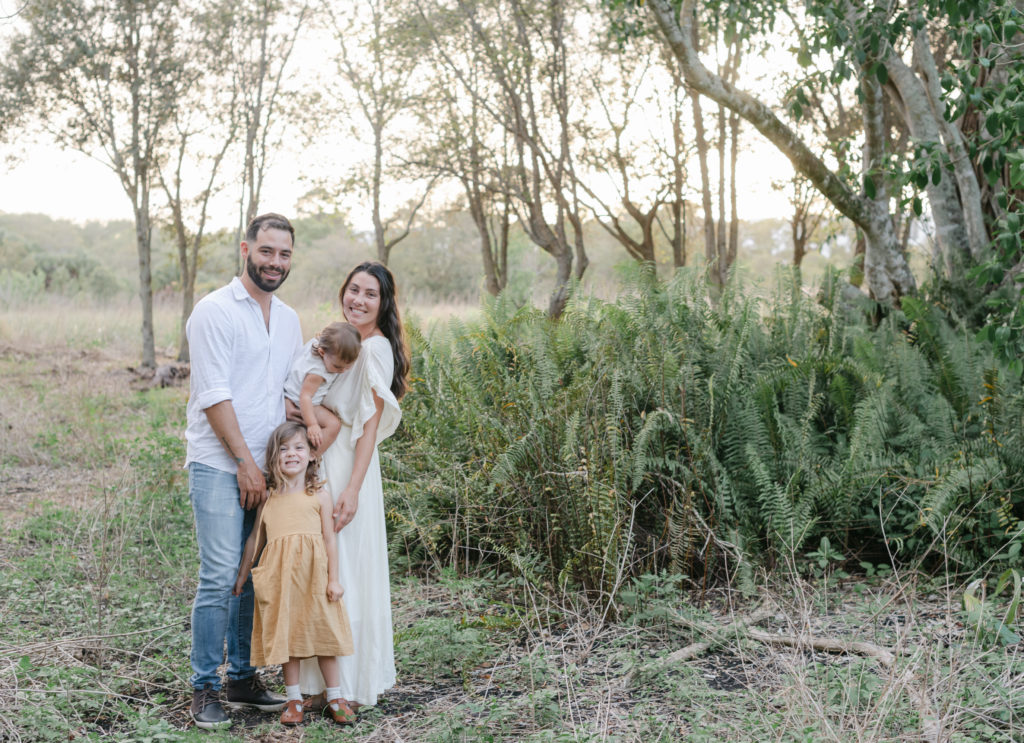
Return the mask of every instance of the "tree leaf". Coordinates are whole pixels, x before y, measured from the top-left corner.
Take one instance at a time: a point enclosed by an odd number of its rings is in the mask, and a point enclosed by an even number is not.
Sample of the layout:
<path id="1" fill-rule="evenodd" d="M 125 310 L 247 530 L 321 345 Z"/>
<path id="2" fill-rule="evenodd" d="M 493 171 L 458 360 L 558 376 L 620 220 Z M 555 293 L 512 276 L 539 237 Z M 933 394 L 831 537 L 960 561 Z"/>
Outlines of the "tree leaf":
<path id="1" fill-rule="evenodd" d="M 864 188 L 865 194 L 868 198 L 873 200 L 876 195 L 876 187 L 873 178 L 869 177 L 866 177 L 864 183 Z"/>

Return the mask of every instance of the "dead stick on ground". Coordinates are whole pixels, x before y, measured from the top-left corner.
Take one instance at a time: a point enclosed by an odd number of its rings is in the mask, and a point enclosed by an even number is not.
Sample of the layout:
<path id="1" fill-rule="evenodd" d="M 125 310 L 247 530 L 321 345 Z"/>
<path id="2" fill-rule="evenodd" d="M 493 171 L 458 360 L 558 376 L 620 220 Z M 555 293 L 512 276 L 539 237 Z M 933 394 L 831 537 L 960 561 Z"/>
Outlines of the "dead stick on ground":
<path id="1" fill-rule="evenodd" d="M 763 605 L 748 616 L 737 620 L 721 628 L 714 628 L 681 616 L 674 618 L 680 623 L 710 636 L 709 640 L 694 643 L 672 653 L 661 662 L 666 665 L 690 659 L 708 650 L 727 636 L 742 632 L 749 638 L 768 644 L 863 656 L 871 658 L 887 669 L 894 669 L 896 656 L 893 651 L 873 643 L 858 641 L 845 641 L 832 638 L 818 638 L 808 635 L 803 636 L 781 635 L 772 633 L 759 628 L 749 626 L 767 617 L 771 612 L 767 605 Z M 912 669 L 906 669 L 894 683 L 905 690 L 917 707 L 921 723 L 922 740 L 932 743 L 939 743 L 942 739 L 942 728 L 930 699 L 914 682 Z M 634 672 L 630 671 L 623 682 L 628 685 Z"/>
<path id="2" fill-rule="evenodd" d="M 770 615 L 771 611 L 767 604 L 763 604 L 748 616 L 738 619 L 724 627 L 714 628 L 678 615 L 674 618 L 677 622 L 711 637 L 711 639 L 694 643 L 672 653 L 661 661 L 659 665 L 666 665 L 690 659 L 705 652 L 715 645 L 721 642 L 723 638 L 765 618 Z M 622 682 L 625 686 L 630 683 L 636 669 L 628 671 Z"/>

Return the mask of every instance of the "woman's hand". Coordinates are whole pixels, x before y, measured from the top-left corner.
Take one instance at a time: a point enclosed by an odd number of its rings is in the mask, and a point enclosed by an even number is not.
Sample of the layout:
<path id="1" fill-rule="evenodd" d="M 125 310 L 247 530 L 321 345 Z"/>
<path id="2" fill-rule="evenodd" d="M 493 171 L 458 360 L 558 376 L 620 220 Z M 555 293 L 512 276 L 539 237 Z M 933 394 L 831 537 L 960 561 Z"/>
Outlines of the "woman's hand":
<path id="1" fill-rule="evenodd" d="M 358 489 L 356 489 L 350 484 L 340 494 L 334 506 L 332 513 L 334 524 L 334 530 L 336 533 L 349 524 L 355 516 L 358 505 Z"/>
<path id="2" fill-rule="evenodd" d="M 236 596 L 240 596 L 247 578 L 248 578 L 248 574 L 242 575 L 240 574 L 236 580 L 232 593 L 232 595 Z"/>
<path id="3" fill-rule="evenodd" d="M 337 581 L 332 581 L 328 583 L 326 592 L 329 601 L 333 602 L 341 599 L 344 592 L 343 588 Z"/>

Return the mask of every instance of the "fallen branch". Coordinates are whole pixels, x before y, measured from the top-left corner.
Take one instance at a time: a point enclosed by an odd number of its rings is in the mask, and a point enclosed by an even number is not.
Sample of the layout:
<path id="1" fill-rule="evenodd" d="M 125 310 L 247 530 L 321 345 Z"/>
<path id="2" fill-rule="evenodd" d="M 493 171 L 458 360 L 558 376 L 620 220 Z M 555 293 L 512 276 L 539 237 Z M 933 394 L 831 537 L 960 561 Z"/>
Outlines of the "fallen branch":
<path id="1" fill-rule="evenodd" d="M 770 645 L 798 648 L 807 648 L 824 652 L 856 655 L 873 659 L 881 666 L 888 670 L 894 669 L 897 655 L 895 651 L 873 643 L 862 641 L 846 641 L 833 638 L 821 638 L 808 635 L 788 635 L 776 634 L 756 627 L 750 626 L 770 615 L 771 611 L 765 604 L 749 615 L 719 628 L 711 627 L 680 615 L 675 616 L 675 621 L 709 636 L 708 640 L 693 643 L 666 656 L 660 663 L 665 665 L 691 659 L 709 650 L 728 636 L 742 632 L 745 637 Z M 904 689 L 917 708 L 921 726 L 921 739 L 930 743 L 938 743 L 943 740 L 941 725 L 933 705 L 925 692 L 915 684 L 912 669 L 907 669 L 893 682 L 896 686 Z M 633 674 L 633 670 L 626 676 L 625 683 L 629 683 Z"/>

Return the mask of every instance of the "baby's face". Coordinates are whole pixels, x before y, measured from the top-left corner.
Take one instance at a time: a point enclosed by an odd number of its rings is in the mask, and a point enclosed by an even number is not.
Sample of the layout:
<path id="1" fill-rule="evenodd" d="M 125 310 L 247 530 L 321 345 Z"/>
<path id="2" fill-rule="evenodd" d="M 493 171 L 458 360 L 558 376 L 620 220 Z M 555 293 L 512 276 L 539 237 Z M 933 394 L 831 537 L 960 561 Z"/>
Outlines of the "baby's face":
<path id="1" fill-rule="evenodd" d="M 326 371 L 330 373 L 342 373 L 352 366 L 352 362 L 343 362 L 337 354 L 324 353 L 322 357 Z"/>

